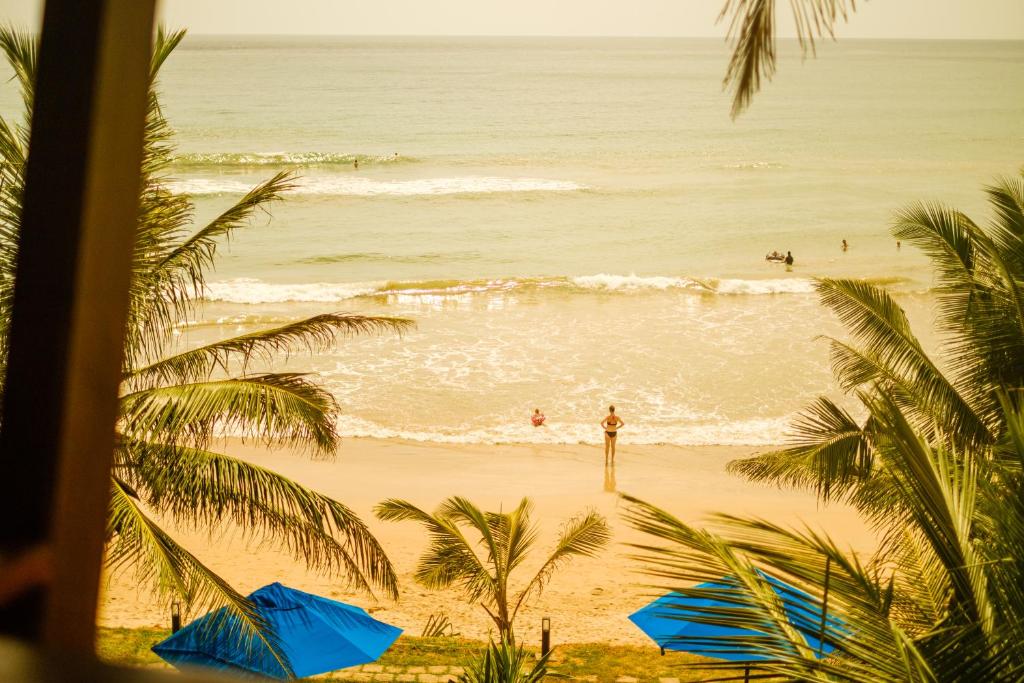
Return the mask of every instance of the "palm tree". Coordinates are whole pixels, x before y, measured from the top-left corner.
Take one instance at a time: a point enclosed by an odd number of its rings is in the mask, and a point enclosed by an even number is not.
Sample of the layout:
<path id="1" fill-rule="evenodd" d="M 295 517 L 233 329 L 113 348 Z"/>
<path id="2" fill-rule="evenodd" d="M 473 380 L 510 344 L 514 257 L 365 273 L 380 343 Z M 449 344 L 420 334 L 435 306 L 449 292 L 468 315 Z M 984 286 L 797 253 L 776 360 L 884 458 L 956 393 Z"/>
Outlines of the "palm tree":
<path id="1" fill-rule="evenodd" d="M 782 528 L 762 520 L 718 515 L 712 531 L 694 528 L 652 505 L 627 496 L 626 522 L 657 539 L 657 544 L 633 545 L 648 574 L 657 578 L 659 586 L 697 598 L 710 598 L 727 603 L 686 613 L 687 620 L 751 630 L 751 635 L 726 637 L 730 645 L 742 649 L 758 672 L 793 680 L 927 682 L 1019 681 L 1024 675 L 1024 449 L 1024 402 L 1002 393 L 998 400 L 1005 432 L 996 444 L 961 449 L 949 433 L 916 430 L 895 399 L 881 392 L 867 401 L 870 417 L 886 437 L 877 443 L 874 455 L 887 474 L 885 514 L 868 517 L 883 533 L 883 542 L 871 557 L 864 559 L 817 532 Z M 824 615 L 818 635 L 835 650 L 821 660 L 788 618 L 779 598 L 762 572 L 806 590 L 816 613 Z M 726 599 L 722 591 L 687 587 L 708 580 L 729 585 Z M 711 669 L 735 667 L 735 661 L 694 665 Z"/>
<path id="2" fill-rule="evenodd" d="M 304 374 L 255 371 L 256 364 L 267 365 L 275 354 L 327 346 L 343 335 L 404 330 L 411 322 L 403 319 L 327 314 L 233 337 L 181 352 L 173 346 L 178 321 L 192 319 L 204 292 L 206 272 L 213 266 L 219 243 L 247 225 L 292 186 L 292 176 L 281 173 L 260 184 L 209 223 L 196 228 L 192 223 L 193 206 L 187 197 L 169 192 L 167 174 L 173 155 L 170 130 L 159 105 L 155 82 L 159 69 L 185 34 L 159 32 L 153 56 L 128 324 L 108 528 L 108 560 L 113 569 L 130 568 L 163 599 L 177 598 L 196 610 L 220 607 L 242 637 L 270 639 L 252 605 L 155 522 L 153 513 L 172 522 L 214 530 L 232 522 L 241 526 L 253 539 L 276 543 L 313 568 L 341 576 L 363 589 L 377 588 L 392 596 L 397 594 L 395 571 L 363 521 L 341 503 L 268 470 L 215 450 L 214 437 L 226 430 L 268 443 L 288 443 L 326 456 L 334 453 L 339 441 L 334 425 L 338 407 L 332 396 Z M 13 123 L 0 119 L 0 358 L 6 359 L 37 51 L 36 41 L 24 34 L 2 28 L 0 45 L 19 82 L 26 110 L 24 121 Z"/>
<path id="3" fill-rule="evenodd" d="M 405 501 L 390 499 L 378 504 L 375 514 L 381 519 L 394 521 L 411 520 L 421 523 L 430 534 L 430 545 L 421 557 L 414 578 L 427 588 L 438 589 L 458 586 L 470 602 L 478 601 L 497 627 L 501 644 L 514 645 L 513 623 L 518 611 L 528 598 L 540 593 L 557 569 L 575 556 L 594 556 L 609 543 L 611 535 L 605 519 L 593 510 L 569 519 L 563 526 L 555 546 L 533 576 L 517 592 L 510 584 L 511 575 L 526 559 L 537 540 L 538 529 L 531 519 L 532 503 L 525 497 L 511 513 L 482 511 L 464 497 L 451 497 L 441 503 L 433 515 Z"/>
<path id="4" fill-rule="evenodd" d="M 776 70 L 776 0 L 726 0 L 718 18 L 718 22 L 729 16 L 728 40 L 733 44 L 733 51 L 722 86 L 734 91 L 732 113 L 733 119 L 749 106 L 754 95 L 760 90 L 762 78 L 770 81 Z M 816 40 L 826 37 L 834 38 L 834 28 L 840 20 L 844 20 L 856 9 L 856 0 L 789 0 L 797 36 L 803 55 L 814 54 Z"/>
<path id="5" fill-rule="evenodd" d="M 895 300 L 885 291 L 857 281 L 823 279 L 817 284 L 823 301 L 845 323 L 851 341 L 830 340 L 833 371 L 864 417 L 860 420 L 835 402 L 821 397 L 796 421 L 794 444 L 780 451 L 731 463 L 731 469 L 753 480 L 813 488 L 822 500 L 838 499 L 850 502 L 879 534 L 880 548 L 866 561 L 819 533 L 781 528 L 761 520 L 719 515 L 715 532 L 693 528 L 645 502 L 629 498 L 628 522 L 669 544 L 637 548 L 650 573 L 677 586 L 729 576 L 738 610 L 711 609 L 701 617 L 711 623 L 749 628 L 760 635 L 741 639 L 751 653 L 769 658 L 761 667 L 772 673 L 807 680 L 949 681 L 1020 680 L 1024 673 L 1024 484 L 1024 176 L 1003 179 L 987 189 L 994 219 L 983 228 L 960 212 L 935 204 L 916 204 L 898 213 L 892 234 L 921 248 L 936 263 L 936 320 L 944 354 L 938 361 L 926 354 Z M 757 569 L 799 586 L 816 598 L 820 607 L 840 616 L 842 628 L 829 621 L 825 635 L 837 652 L 820 662 L 787 620 L 777 598 Z"/>
<path id="6" fill-rule="evenodd" d="M 891 233 L 897 238 L 917 246 L 933 260 L 936 272 L 936 323 L 945 353 L 941 362 L 930 358 L 912 331 L 903 311 L 886 291 L 859 281 L 823 279 L 816 283 L 823 303 L 834 311 L 847 328 L 851 342 L 830 338 L 832 368 L 840 385 L 859 405 L 866 418 L 860 421 L 834 401 L 822 396 L 799 417 L 794 426 L 795 441 L 786 449 L 729 464 L 733 471 L 754 480 L 814 488 L 823 499 L 839 496 L 869 511 L 884 506 L 887 476 L 875 455 L 886 434 L 867 408 L 882 395 L 892 398 L 919 432 L 929 436 L 941 430 L 958 452 L 994 444 L 1006 433 L 1005 415 L 998 398 L 999 391 L 1024 388 L 1024 172 L 1016 177 L 1002 179 L 986 189 L 995 219 L 983 228 L 961 212 L 933 203 L 918 203 L 898 213 Z"/>

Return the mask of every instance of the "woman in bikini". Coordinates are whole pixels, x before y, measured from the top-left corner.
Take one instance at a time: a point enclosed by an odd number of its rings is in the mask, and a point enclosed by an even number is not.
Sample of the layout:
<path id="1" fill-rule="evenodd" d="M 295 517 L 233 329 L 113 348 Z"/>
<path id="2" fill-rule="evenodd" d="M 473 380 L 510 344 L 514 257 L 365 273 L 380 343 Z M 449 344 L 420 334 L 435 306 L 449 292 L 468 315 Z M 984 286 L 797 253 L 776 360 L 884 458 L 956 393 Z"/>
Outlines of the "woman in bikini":
<path id="1" fill-rule="evenodd" d="M 602 420 L 601 425 L 605 432 L 605 462 L 614 464 L 617 431 L 624 425 L 624 421 L 615 414 L 615 407 L 609 405 L 609 414 Z"/>

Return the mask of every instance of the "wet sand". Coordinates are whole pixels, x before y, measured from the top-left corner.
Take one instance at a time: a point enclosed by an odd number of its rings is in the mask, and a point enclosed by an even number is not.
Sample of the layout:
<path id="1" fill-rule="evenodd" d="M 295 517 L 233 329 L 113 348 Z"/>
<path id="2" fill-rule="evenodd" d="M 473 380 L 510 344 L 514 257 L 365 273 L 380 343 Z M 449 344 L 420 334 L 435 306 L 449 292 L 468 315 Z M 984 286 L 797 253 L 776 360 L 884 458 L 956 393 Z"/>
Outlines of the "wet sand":
<path id="1" fill-rule="evenodd" d="M 528 579 L 552 544 L 563 520 L 590 507 L 605 515 L 613 528 L 614 542 L 599 558 L 577 559 L 557 573 L 543 593 L 520 612 L 516 629 L 526 640 L 538 640 L 541 616 L 552 618 L 553 642 L 599 642 L 640 644 L 650 642 L 625 618 L 656 595 L 623 544 L 643 538 L 620 520 L 618 492 L 625 492 L 658 505 L 687 522 L 697 523 L 715 511 L 760 517 L 779 523 L 824 529 L 839 543 L 867 552 L 874 540 L 850 509 L 840 506 L 819 507 L 812 495 L 753 484 L 724 472 L 727 461 L 751 454 L 755 449 L 736 447 L 631 446 L 623 438 L 614 472 L 603 468 L 603 450 L 594 446 L 458 445 L 370 439 L 346 439 L 335 460 L 317 460 L 285 450 L 270 451 L 232 441 L 228 452 L 279 472 L 345 503 L 364 519 L 381 542 L 399 573 L 401 596 L 397 602 L 350 591 L 343 578 L 317 576 L 282 551 L 245 542 L 236 528 L 210 535 L 185 531 L 176 535 L 200 559 L 245 593 L 274 581 L 362 606 L 379 618 L 419 635 L 430 614 L 444 613 L 464 637 L 485 638 L 492 625 L 480 606 L 468 604 L 455 591 L 429 591 L 412 580 L 416 559 L 428 540 L 420 527 L 412 522 L 380 522 L 371 515 L 374 505 L 387 498 L 402 498 L 428 510 L 450 495 L 464 495 L 485 509 L 512 508 L 524 496 L 532 497 L 541 534 L 533 559 L 519 570 L 521 582 Z M 167 611 L 128 575 L 118 575 L 106 585 L 99 620 L 105 626 L 168 625 Z"/>

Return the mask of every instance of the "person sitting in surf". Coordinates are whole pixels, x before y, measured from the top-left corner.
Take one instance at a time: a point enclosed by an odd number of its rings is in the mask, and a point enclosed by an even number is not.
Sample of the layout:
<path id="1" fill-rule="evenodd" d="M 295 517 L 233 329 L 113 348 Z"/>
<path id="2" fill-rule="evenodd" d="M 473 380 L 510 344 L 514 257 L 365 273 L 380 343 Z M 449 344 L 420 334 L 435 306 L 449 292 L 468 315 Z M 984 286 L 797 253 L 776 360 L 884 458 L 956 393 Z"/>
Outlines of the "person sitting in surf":
<path id="1" fill-rule="evenodd" d="M 538 427 L 543 425 L 547 417 L 541 412 L 539 408 L 536 408 L 534 413 L 531 418 L 531 421 L 534 427 Z"/>
<path id="2" fill-rule="evenodd" d="M 601 425 L 605 432 L 605 463 L 614 465 L 617 431 L 624 425 L 624 421 L 615 414 L 615 405 L 609 406 L 609 414 L 602 420 Z"/>

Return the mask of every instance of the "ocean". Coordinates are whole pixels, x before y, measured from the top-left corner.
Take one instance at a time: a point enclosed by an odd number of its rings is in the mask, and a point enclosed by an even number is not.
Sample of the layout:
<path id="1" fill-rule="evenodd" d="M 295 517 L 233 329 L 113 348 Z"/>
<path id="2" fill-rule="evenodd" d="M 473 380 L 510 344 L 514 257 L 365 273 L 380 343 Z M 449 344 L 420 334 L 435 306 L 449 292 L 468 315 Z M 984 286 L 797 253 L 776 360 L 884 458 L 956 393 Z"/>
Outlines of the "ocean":
<path id="1" fill-rule="evenodd" d="M 278 368 L 316 371 L 341 404 L 341 434 L 457 442 L 596 443 L 602 439 L 598 424 L 611 402 L 625 421 L 622 443 L 774 445 L 783 442 L 791 417 L 818 394 L 835 394 L 824 336 L 843 332 L 813 291 L 815 277 L 859 277 L 892 289 L 930 347 L 931 271 L 924 257 L 888 234 L 894 210 L 918 199 L 940 199 L 986 221 L 983 185 L 1024 164 L 1024 42 L 845 41 L 820 46 L 817 59 L 801 63 L 795 44 L 783 42 L 779 73 L 738 120 L 729 119 L 729 95 L 720 88 L 729 52 L 721 41 L 696 39 L 188 37 L 167 63 L 160 78 L 165 111 L 176 132 L 175 188 L 193 195 L 200 221 L 216 215 L 258 181 L 286 168 L 301 175 L 294 193 L 223 248 L 200 318 L 181 328 L 183 347 L 326 310 L 412 317 L 418 326 L 406 335 L 343 339 L 336 349 L 282 359 Z M 9 83 L 0 100 L 2 112 L 17 111 L 17 93 Z M 792 251 L 793 267 L 765 261 L 771 250 Z M 548 414 L 548 425 L 534 429 L 528 420 L 535 407 Z"/>

